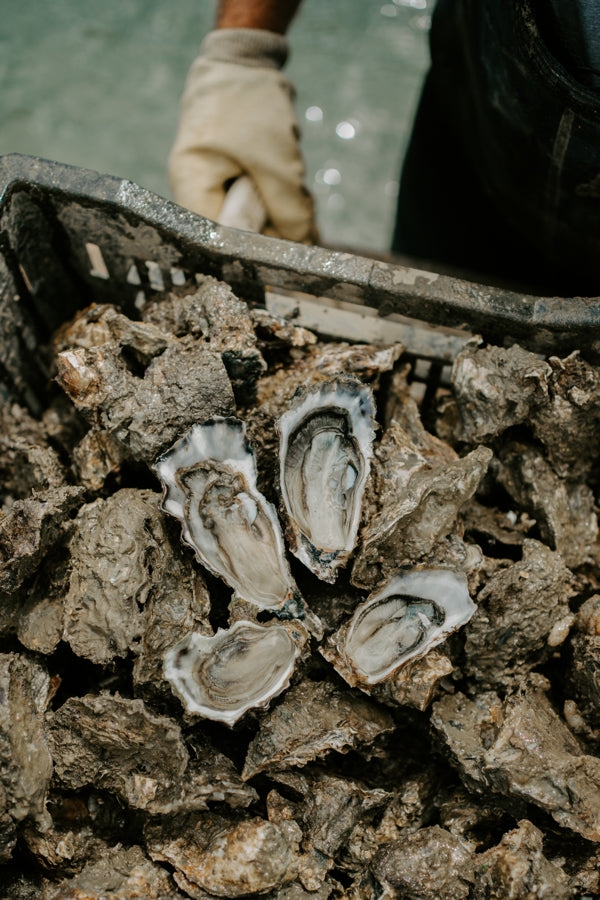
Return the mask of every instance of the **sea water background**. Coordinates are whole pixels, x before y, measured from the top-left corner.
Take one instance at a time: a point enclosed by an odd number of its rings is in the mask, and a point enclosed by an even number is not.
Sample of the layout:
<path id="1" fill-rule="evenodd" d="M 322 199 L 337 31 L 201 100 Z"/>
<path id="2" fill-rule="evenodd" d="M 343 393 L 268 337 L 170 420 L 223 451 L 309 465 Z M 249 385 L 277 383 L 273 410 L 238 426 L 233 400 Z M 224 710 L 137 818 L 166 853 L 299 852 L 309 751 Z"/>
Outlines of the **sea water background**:
<path id="1" fill-rule="evenodd" d="M 0 0 L 0 154 L 18 151 L 126 177 L 163 196 L 170 196 L 164 167 L 176 126 L 179 100 L 188 67 L 196 55 L 202 36 L 213 27 L 214 0 L 103 0 L 102 4 L 83 0 Z M 321 236 L 327 243 L 374 251 L 387 250 L 391 241 L 399 173 L 428 59 L 427 37 L 433 0 L 305 0 L 289 34 L 292 54 L 287 70 L 296 87 L 298 112 L 307 167 L 307 182 L 316 197 Z"/>

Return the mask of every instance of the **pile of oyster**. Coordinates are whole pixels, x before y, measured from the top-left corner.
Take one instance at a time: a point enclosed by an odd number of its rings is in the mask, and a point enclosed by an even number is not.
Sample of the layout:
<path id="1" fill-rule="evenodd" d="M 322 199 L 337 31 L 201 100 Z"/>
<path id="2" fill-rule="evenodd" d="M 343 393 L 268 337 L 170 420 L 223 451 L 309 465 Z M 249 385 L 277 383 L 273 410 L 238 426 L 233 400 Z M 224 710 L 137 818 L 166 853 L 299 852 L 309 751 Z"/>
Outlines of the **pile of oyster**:
<path id="1" fill-rule="evenodd" d="M 437 389 L 423 392 L 409 347 L 350 344 L 324 338 L 239 300 L 225 283 L 199 276 L 197 290 L 146 304 L 135 321 L 110 305 L 88 307 L 60 329 L 44 352 L 52 378 L 42 419 L 9 402 L 0 413 L 0 897 L 13 899 L 233 898 L 258 895 L 289 900 L 572 898 L 600 895 L 600 546 L 597 515 L 600 447 L 600 370 L 577 355 L 546 360 L 524 350 L 469 342 Z"/>

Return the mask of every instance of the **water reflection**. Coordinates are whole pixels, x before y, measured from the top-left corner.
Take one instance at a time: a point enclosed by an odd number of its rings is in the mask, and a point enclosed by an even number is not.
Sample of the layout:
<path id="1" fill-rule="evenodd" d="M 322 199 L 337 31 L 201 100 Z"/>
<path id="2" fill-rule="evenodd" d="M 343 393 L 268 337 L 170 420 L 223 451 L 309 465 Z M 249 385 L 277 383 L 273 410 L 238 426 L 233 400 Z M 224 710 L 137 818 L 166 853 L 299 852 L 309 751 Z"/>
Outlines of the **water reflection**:
<path id="1" fill-rule="evenodd" d="M 356 136 L 357 128 L 357 123 L 349 121 L 340 121 L 336 127 L 336 133 L 338 137 L 344 140 L 351 140 Z"/>
<path id="2" fill-rule="evenodd" d="M 305 119 L 311 122 L 316 122 L 314 123 L 322 122 L 323 118 L 323 110 L 318 106 L 309 106 L 305 111 Z"/>

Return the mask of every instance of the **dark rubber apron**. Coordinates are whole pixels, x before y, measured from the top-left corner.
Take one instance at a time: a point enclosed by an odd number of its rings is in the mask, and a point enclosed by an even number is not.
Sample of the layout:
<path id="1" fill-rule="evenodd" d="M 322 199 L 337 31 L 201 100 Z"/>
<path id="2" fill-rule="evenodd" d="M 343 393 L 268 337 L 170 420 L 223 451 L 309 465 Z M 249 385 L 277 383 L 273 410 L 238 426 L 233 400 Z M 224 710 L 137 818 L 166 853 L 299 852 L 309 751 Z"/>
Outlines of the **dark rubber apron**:
<path id="1" fill-rule="evenodd" d="M 431 34 L 432 66 L 425 84 L 403 170 L 393 249 L 402 253 L 530 283 L 555 293 L 600 295 L 600 92 L 577 81 L 555 57 L 541 36 L 531 0 L 440 0 L 434 13 Z"/>

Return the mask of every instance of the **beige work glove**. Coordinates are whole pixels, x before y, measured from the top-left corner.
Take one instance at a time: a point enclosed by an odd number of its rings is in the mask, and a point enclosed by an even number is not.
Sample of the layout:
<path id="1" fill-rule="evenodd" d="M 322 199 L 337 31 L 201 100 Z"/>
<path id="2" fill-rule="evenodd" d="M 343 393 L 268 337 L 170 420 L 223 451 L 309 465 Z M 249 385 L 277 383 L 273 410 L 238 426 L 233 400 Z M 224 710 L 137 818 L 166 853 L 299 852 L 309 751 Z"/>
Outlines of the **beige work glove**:
<path id="1" fill-rule="evenodd" d="M 310 242 L 316 239 L 313 200 L 303 184 L 304 165 L 299 146 L 299 130 L 293 107 L 293 89 L 287 78 L 279 71 L 287 58 L 287 40 L 281 35 L 257 29 L 219 29 L 208 34 L 201 45 L 201 53 L 191 67 L 182 97 L 179 127 L 169 159 L 169 178 L 176 202 L 213 220 L 218 220 L 228 184 L 243 173 L 250 176 L 265 206 L 268 219 L 266 233 L 295 241 Z"/>

